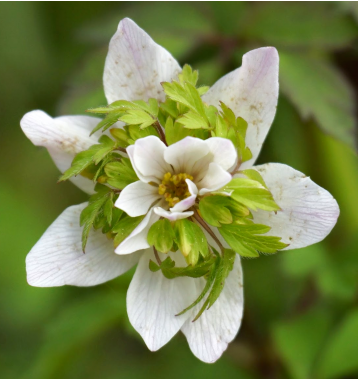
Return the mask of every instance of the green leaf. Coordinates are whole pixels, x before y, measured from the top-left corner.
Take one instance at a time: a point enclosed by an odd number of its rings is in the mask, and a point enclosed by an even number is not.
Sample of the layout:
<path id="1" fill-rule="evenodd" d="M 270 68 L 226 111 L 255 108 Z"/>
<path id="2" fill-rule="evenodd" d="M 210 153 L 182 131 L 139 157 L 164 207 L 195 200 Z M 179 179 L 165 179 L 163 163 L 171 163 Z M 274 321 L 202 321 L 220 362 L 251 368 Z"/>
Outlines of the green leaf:
<path id="1" fill-rule="evenodd" d="M 253 169 L 248 169 L 240 171 L 240 173 L 244 174 L 246 177 L 261 184 L 263 187 L 267 189 L 267 186 L 263 179 L 261 175 L 257 170 Z"/>
<path id="2" fill-rule="evenodd" d="M 138 110 L 131 110 L 127 111 L 124 115 L 119 118 L 119 120 L 125 123 L 132 125 L 139 125 L 140 129 L 143 129 L 148 127 L 152 125 L 155 121 L 151 115 L 144 111 L 140 109 Z"/>
<path id="3" fill-rule="evenodd" d="M 223 225 L 219 230 L 220 233 L 233 250 L 242 256 L 249 257 L 257 257 L 259 256 L 258 252 L 269 254 L 275 253 L 279 250 L 289 246 L 286 244 L 282 243 L 280 237 L 262 235 L 270 231 L 270 227 L 264 225 L 251 223 L 253 224 L 237 225 Z"/>
<path id="4" fill-rule="evenodd" d="M 190 265 L 186 267 L 175 267 L 175 263 L 169 256 L 159 265 L 150 260 L 149 265 L 149 269 L 153 272 L 157 271 L 162 270 L 163 274 L 166 278 L 171 279 L 179 277 L 184 277 L 199 278 L 204 276 L 211 271 L 215 261 L 212 257 L 207 260 L 203 261 L 194 266 Z"/>
<path id="5" fill-rule="evenodd" d="M 90 135 L 94 134 L 94 133 L 103 128 L 103 132 L 105 131 L 118 121 L 119 119 L 123 114 L 122 112 L 115 112 L 108 114 L 104 119 L 100 121 L 96 127 L 92 130 Z"/>
<path id="6" fill-rule="evenodd" d="M 158 251 L 163 253 L 167 253 L 171 250 L 175 236 L 174 231 L 171 224 L 168 219 L 164 218 L 164 219 L 159 220 L 152 225 L 149 230 L 147 238 L 149 244 L 155 247 Z"/>
<path id="7" fill-rule="evenodd" d="M 94 223 L 96 218 L 101 212 L 102 208 L 109 198 L 113 196 L 110 189 L 104 186 L 100 186 L 96 186 L 97 193 L 91 196 L 89 200 L 89 204 L 82 210 L 80 217 L 80 225 L 83 226 L 82 237 L 82 247 L 84 253 L 90 231 Z"/>
<path id="8" fill-rule="evenodd" d="M 168 144 L 169 145 L 174 144 L 174 143 L 179 141 L 188 136 L 191 135 L 191 130 L 187 129 L 186 129 L 181 125 L 178 123 L 173 124 L 173 121 L 171 117 L 168 117 L 165 126 L 165 130 L 166 140 Z"/>
<path id="9" fill-rule="evenodd" d="M 238 202 L 255 211 L 258 209 L 261 209 L 267 211 L 279 211 L 280 207 L 276 203 L 273 198 L 271 193 L 266 189 L 247 187 L 240 188 L 236 188 L 231 195 L 232 198 Z"/>
<path id="10" fill-rule="evenodd" d="M 112 128 L 110 131 L 111 135 L 115 138 L 118 143 L 119 146 L 125 148 L 129 146 L 130 145 L 128 141 L 130 137 L 128 135 L 124 129 L 118 128 Z"/>
<path id="11" fill-rule="evenodd" d="M 188 83 L 195 87 L 197 83 L 198 79 L 198 72 L 197 70 L 193 71 L 193 69 L 187 64 L 185 64 L 183 68 L 181 73 L 178 74 L 178 77 L 181 84 L 183 85 L 186 83 Z"/>
<path id="12" fill-rule="evenodd" d="M 357 353 L 358 351 L 358 307 L 350 311 L 341 322 L 341 323 L 332 330 L 329 338 L 323 350 L 321 348 L 321 354 L 314 376 L 320 378 L 338 378 L 354 376 L 354 374 L 358 369 Z"/>
<path id="13" fill-rule="evenodd" d="M 221 293 L 224 288 L 226 279 L 232 270 L 236 256 L 236 254 L 233 250 L 225 249 L 222 254 L 221 260 L 214 270 L 215 276 L 209 295 L 198 313 L 195 317 L 193 321 L 194 322 L 200 317 L 205 310 L 210 308 L 216 301 L 219 297 Z"/>
<path id="14" fill-rule="evenodd" d="M 325 132 L 342 141 L 351 147 L 355 149 L 354 129 L 355 131 L 355 103 L 353 91 L 350 85 L 340 72 L 329 62 L 323 58 L 314 58 L 300 54 L 288 53 L 280 53 L 280 64 L 281 86 L 283 92 L 293 103 L 297 108 L 300 114 L 303 119 L 313 118 L 321 129 Z"/>
<path id="15" fill-rule="evenodd" d="M 176 220 L 174 227 L 174 229 L 176 236 L 176 241 L 180 250 L 185 257 L 188 263 L 194 266 L 196 265 L 198 261 L 200 256 L 205 257 L 209 254 L 207 241 L 205 236 L 202 230 L 199 226 L 192 222 L 186 219 Z"/>
<path id="16" fill-rule="evenodd" d="M 119 189 L 123 189 L 130 184 L 139 180 L 133 168 L 129 159 L 124 157 L 119 161 L 111 162 L 105 165 L 104 170 L 107 176 L 108 176 L 107 183 L 112 186 Z"/>
<path id="17" fill-rule="evenodd" d="M 216 227 L 221 227 L 221 224 L 229 224 L 233 222 L 233 218 L 230 211 L 227 207 L 231 200 L 227 197 L 216 195 L 213 196 L 208 196 L 201 199 L 199 204 L 199 208 L 201 215 L 206 222 Z"/>
<path id="18" fill-rule="evenodd" d="M 126 215 L 120 219 L 112 229 L 112 232 L 116 234 L 114 238 L 114 245 L 116 248 L 119 244 L 123 242 L 125 238 L 127 238 L 138 225 L 143 220 L 144 216 L 134 217 L 130 217 Z"/>
<path id="19" fill-rule="evenodd" d="M 265 2 L 256 7 L 251 7 L 251 13 L 245 16 L 254 21 L 246 24 L 246 29 L 244 32 L 249 39 L 257 39 L 272 46 L 282 47 L 286 47 L 290 49 L 307 48 L 329 49 L 342 48 L 348 45 L 357 35 L 357 27 L 351 19 L 337 9 L 336 4 L 325 2 L 315 2 L 307 6 L 305 3 L 295 2 L 284 8 L 282 4 L 273 2 Z"/>
<path id="20" fill-rule="evenodd" d="M 199 129 L 203 128 L 206 129 L 210 127 L 208 120 L 197 113 L 192 111 L 190 111 L 185 114 L 179 118 L 177 119 L 177 123 L 182 124 L 185 128 L 190 129 Z"/>
<path id="21" fill-rule="evenodd" d="M 99 140 L 100 144 L 96 145 L 97 149 L 97 150 L 93 157 L 93 161 L 96 165 L 109 153 L 116 148 L 116 142 L 112 140 L 112 139 L 105 135 L 103 135 Z"/>
<path id="22" fill-rule="evenodd" d="M 132 143 L 138 139 L 146 137 L 152 135 L 159 137 L 157 130 L 154 127 L 150 126 L 146 128 L 142 129 L 138 126 L 134 125 L 130 125 L 125 127 L 125 129 L 128 133 L 133 141 Z"/>

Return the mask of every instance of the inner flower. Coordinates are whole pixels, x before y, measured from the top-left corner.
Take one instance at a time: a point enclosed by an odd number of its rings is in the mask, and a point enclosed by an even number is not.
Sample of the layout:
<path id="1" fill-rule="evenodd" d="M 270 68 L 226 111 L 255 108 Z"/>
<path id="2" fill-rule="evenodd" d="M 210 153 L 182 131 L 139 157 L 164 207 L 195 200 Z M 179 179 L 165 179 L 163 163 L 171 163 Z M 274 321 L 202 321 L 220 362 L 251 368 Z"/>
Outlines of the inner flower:
<path id="1" fill-rule="evenodd" d="M 158 188 L 158 192 L 160 195 L 164 195 L 165 200 L 167 201 L 170 207 L 174 207 L 174 205 L 191 195 L 188 189 L 188 184 L 187 186 L 186 179 L 193 180 L 193 176 L 186 173 L 181 173 L 173 175 L 169 172 L 164 175 L 162 182 Z"/>

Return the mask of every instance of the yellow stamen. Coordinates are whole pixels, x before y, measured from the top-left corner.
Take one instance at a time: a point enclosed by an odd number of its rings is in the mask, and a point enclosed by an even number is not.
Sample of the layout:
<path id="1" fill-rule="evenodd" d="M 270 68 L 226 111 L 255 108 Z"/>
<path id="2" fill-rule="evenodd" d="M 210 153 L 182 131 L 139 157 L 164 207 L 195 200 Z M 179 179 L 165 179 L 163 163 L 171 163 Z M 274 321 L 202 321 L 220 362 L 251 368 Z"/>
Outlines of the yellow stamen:
<path id="1" fill-rule="evenodd" d="M 163 196 L 168 203 L 169 207 L 173 207 L 177 203 L 191 195 L 188 188 L 186 181 L 185 183 L 186 179 L 194 180 L 192 176 L 186 173 L 181 173 L 173 175 L 169 172 L 164 175 L 162 182 L 158 188 L 158 193 Z"/>

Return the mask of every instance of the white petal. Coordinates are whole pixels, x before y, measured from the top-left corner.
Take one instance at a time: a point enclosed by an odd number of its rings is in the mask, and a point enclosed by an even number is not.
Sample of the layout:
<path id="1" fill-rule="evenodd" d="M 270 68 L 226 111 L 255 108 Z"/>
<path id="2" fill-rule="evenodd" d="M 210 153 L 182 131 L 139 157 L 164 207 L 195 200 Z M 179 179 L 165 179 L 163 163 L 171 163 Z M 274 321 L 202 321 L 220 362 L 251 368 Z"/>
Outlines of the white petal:
<path id="1" fill-rule="evenodd" d="M 216 361 L 226 349 L 229 343 L 234 339 L 238 332 L 241 324 L 243 309 L 243 279 L 240 258 L 237 254 L 233 269 L 226 280 L 224 288 L 218 299 L 210 309 L 205 311 L 196 322 L 192 321 L 200 309 L 205 299 L 191 311 L 191 316 L 182 327 L 182 331 L 185 335 L 189 345 L 194 355 L 204 362 L 211 363 Z M 205 282 L 202 278 L 195 281 L 198 293 L 204 288 Z"/>
<path id="2" fill-rule="evenodd" d="M 193 215 L 194 213 L 193 211 L 181 212 L 173 212 L 165 210 L 161 207 L 155 207 L 154 210 L 154 212 L 158 215 L 167 219 L 171 221 L 175 221 L 180 219 L 184 219 Z"/>
<path id="3" fill-rule="evenodd" d="M 208 171 L 205 176 L 197 185 L 199 189 L 199 193 L 200 195 L 217 190 L 224 186 L 231 181 L 232 177 L 230 174 L 223 169 L 216 163 L 210 163 Z"/>
<path id="4" fill-rule="evenodd" d="M 79 224 L 80 213 L 88 203 L 69 207 L 56 219 L 28 254 L 26 260 L 27 279 L 29 284 L 33 286 L 44 287 L 60 286 L 65 285 L 88 286 L 96 285 L 110 280 L 125 272 L 138 262 L 141 252 L 123 257 L 119 256 L 114 253 L 113 241 L 109 239 L 99 231 L 92 231 L 89 236 L 85 253 L 82 252 L 82 245 L 81 241 L 82 229 Z"/>
<path id="5" fill-rule="evenodd" d="M 144 249 L 151 247 L 150 246 L 147 241 L 147 235 L 150 228 L 152 224 L 159 220 L 159 216 L 154 211 L 154 207 L 149 210 L 147 214 L 141 222 L 123 242 L 119 244 L 115 250 L 115 253 L 122 255 L 130 254 L 136 251 Z M 158 202 L 156 206 L 160 206 L 162 202 Z"/>
<path id="6" fill-rule="evenodd" d="M 213 137 L 206 140 L 207 145 L 208 144 L 210 151 L 213 155 L 213 159 L 212 162 L 216 163 L 225 170 L 227 171 L 236 165 L 237 157 L 237 153 L 235 148 L 231 140 L 217 137 Z"/>
<path id="7" fill-rule="evenodd" d="M 164 143 L 160 139 L 155 136 L 148 136 L 135 141 L 134 148 L 130 154 L 131 160 L 134 164 L 137 171 L 141 172 L 141 177 L 145 179 L 145 182 L 152 182 L 161 183 L 162 180 L 165 173 L 172 172 L 172 169 L 168 163 L 163 158 L 166 147 Z"/>
<path id="8" fill-rule="evenodd" d="M 35 110 L 25 114 L 20 123 L 22 129 L 26 135 L 34 145 L 46 147 L 59 170 L 63 172 L 69 168 L 75 155 L 81 151 L 88 149 L 92 145 L 98 142 L 97 136 L 89 136 L 93 128 L 99 123 L 100 119 L 88 116 L 64 116 L 56 118 L 52 118 L 44 112 L 39 110 Z M 92 181 L 81 176 L 71 177 L 71 181 L 84 191 L 90 193 L 94 193 L 94 185 Z"/>
<path id="9" fill-rule="evenodd" d="M 193 170 L 194 164 L 209 153 L 209 147 L 207 143 L 203 140 L 189 136 L 171 145 L 166 149 L 164 153 L 164 157 L 165 161 L 173 166 L 176 173 L 186 173 L 194 175 Z"/>
<path id="10" fill-rule="evenodd" d="M 189 193 L 190 191 L 191 196 L 188 197 L 179 202 L 173 207 L 169 210 L 172 212 L 182 212 L 188 209 L 194 205 L 198 192 L 198 190 L 196 186 L 191 180 L 187 179 L 186 180 L 186 184 L 187 182 Z"/>
<path id="11" fill-rule="evenodd" d="M 215 106 L 219 106 L 219 101 L 224 102 L 228 107 L 232 109 L 236 116 L 244 118 L 249 124 L 246 137 L 246 144 L 251 150 L 253 158 L 242 165 L 241 169 L 251 167 L 258 155 L 265 138 L 273 121 L 276 110 L 278 95 L 278 68 L 279 58 L 276 49 L 272 47 L 266 47 L 250 51 L 243 56 L 242 67 L 228 74 L 215 83 L 203 97 L 204 101 Z"/>
<path id="12" fill-rule="evenodd" d="M 290 244 L 286 249 L 292 249 L 304 247 L 318 242 L 324 239 L 330 232 L 336 223 L 339 213 L 339 208 L 336 201 L 329 192 L 316 184 L 308 177 L 302 173 L 286 165 L 274 163 L 254 167 L 262 176 L 273 196 L 277 204 L 281 207 L 282 211 L 268 213 L 261 210 L 253 213 L 255 223 L 260 223 L 273 227 L 267 235 L 278 236 L 282 237 L 283 242 Z"/>
<path id="13" fill-rule="evenodd" d="M 142 256 L 128 290 L 127 297 L 127 309 L 130 322 L 142 337 L 150 350 L 155 351 L 159 349 L 169 341 L 179 330 L 188 317 L 187 315 L 175 316 L 194 301 L 196 296 L 194 284 L 192 279 L 187 277 L 168 279 L 164 277 L 161 271 L 153 272 L 149 271 L 149 259 L 155 260 L 152 250 L 147 250 L 146 254 Z M 179 252 L 171 256 L 178 266 L 185 266 L 185 261 L 180 257 L 182 256 Z M 163 261 L 167 255 L 159 254 Z"/>
<path id="14" fill-rule="evenodd" d="M 176 78 L 181 69 L 179 65 L 169 52 L 154 42 L 149 35 L 136 25 L 132 20 L 125 18 L 119 24 L 118 29 L 110 41 L 109 50 L 106 60 L 103 79 L 105 94 L 109 103 L 119 100 L 133 100 L 155 98 L 164 102 L 165 95 L 160 83 L 164 81 L 171 81 Z"/>
<path id="15" fill-rule="evenodd" d="M 158 188 L 156 187 L 140 181 L 137 181 L 125 187 L 121 192 L 115 204 L 116 207 L 126 212 L 130 217 L 135 217 L 146 214 L 150 207 L 157 199 L 161 198 L 161 195 L 158 194 Z"/>

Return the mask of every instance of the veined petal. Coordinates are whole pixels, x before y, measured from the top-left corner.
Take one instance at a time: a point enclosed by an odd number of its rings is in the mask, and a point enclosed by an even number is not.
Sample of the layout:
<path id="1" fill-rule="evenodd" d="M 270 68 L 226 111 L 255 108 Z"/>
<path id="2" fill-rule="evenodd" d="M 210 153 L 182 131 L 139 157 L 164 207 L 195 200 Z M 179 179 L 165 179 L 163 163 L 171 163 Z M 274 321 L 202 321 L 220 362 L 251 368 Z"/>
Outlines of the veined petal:
<path id="1" fill-rule="evenodd" d="M 99 231 L 91 231 L 88 240 L 85 253 L 83 253 L 81 240 L 82 230 L 79 224 L 80 214 L 87 203 L 69 207 L 56 219 L 28 254 L 26 260 L 27 280 L 30 285 L 40 287 L 47 287 L 67 285 L 86 286 L 93 286 L 110 280 L 124 273 L 138 262 L 141 252 L 123 257 L 114 254 L 113 242 Z"/>
<path id="2" fill-rule="evenodd" d="M 194 213 L 193 211 L 181 212 L 180 211 L 174 212 L 165 210 L 161 207 L 155 207 L 154 210 L 154 212 L 158 215 L 167 219 L 171 221 L 175 221 L 180 219 L 184 219 L 193 215 Z"/>
<path id="3" fill-rule="evenodd" d="M 172 212 L 182 212 L 188 209 L 194 205 L 198 192 L 198 190 L 196 186 L 190 179 L 186 179 L 186 184 L 187 182 L 189 193 L 190 191 L 191 196 L 188 197 L 177 203 L 174 207 L 170 208 L 171 213 Z"/>
<path id="4" fill-rule="evenodd" d="M 47 148 L 56 165 L 62 173 L 69 168 L 75 155 L 80 152 L 87 149 L 92 145 L 98 143 L 98 139 L 95 135 L 90 137 L 90 133 L 95 126 L 100 122 L 99 118 L 87 116 L 64 116 L 52 118 L 44 112 L 39 110 L 35 110 L 25 114 L 20 123 L 22 129 L 26 135 L 32 142 L 35 146 L 42 146 Z M 90 194 L 94 192 L 94 186 L 93 182 L 86 178 L 79 176 L 70 179 L 74 184 L 84 191 Z"/>
<path id="5" fill-rule="evenodd" d="M 161 197 L 158 193 L 158 188 L 147 183 L 141 181 L 137 181 L 125 187 L 121 192 L 115 204 L 116 207 L 126 212 L 130 217 L 135 217 L 146 214 L 150 207 L 155 201 Z"/>
<path id="6" fill-rule="evenodd" d="M 329 192 L 316 184 L 308 177 L 302 173 L 284 164 L 271 163 L 254 167 L 262 176 L 268 188 L 271 192 L 276 202 L 280 207 L 282 211 L 268 213 L 260 210 L 253 213 L 255 223 L 259 223 L 267 225 L 272 228 L 267 235 L 278 236 L 282 237 L 282 241 L 290 245 L 286 249 L 292 249 L 304 247 L 318 242 L 324 239 L 330 232 L 336 223 L 339 213 L 339 208 L 336 201 Z"/>
<path id="7" fill-rule="evenodd" d="M 252 159 L 242 164 L 241 168 L 244 169 L 252 166 L 259 154 L 260 150 L 274 118 L 276 110 L 278 95 L 278 71 L 279 57 L 276 49 L 272 47 L 266 47 L 250 51 L 244 55 L 241 67 L 223 77 L 213 85 L 210 89 L 203 97 L 204 101 L 215 106 L 219 106 L 219 101 L 223 102 L 234 112 L 237 117 L 240 116 L 248 122 L 248 127 L 246 137 L 246 143 L 253 155 Z"/>
<path id="8" fill-rule="evenodd" d="M 228 344 L 234 339 L 238 332 L 241 325 L 243 310 L 243 281 L 241 265 L 239 256 L 237 255 L 233 269 L 226 280 L 224 288 L 218 299 L 209 310 L 205 310 L 198 320 L 191 322 L 199 311 L 204 301 L 200 302 L 192 311 L 190 317 L 182 327 L 182 331 L 186 337 L 191 350 L 196 357 L 205 362 L 210 363 L 215 362 L 227 348 Z M 199 294 L 205 286 L 205 281 L 201 278 L 194 281 Z"/>
<path id="9" fill-rule="evenodd" d="M 211 163 L 207 172 L 205 176 L 197 185 L 199 189 L 199 194 L 202 195 L 219 189 L 224 186 L 231 181 L 232 177 L 228 172 L 223 169 L 216 163 Z"/>
<path id="10" fill-rule="evenodd" d="M 130 284 L 127 295 L 127 310 L 130 322 L 137 331 L 142 337 L 150 350 L 155 351 L 159 349 L 169 341 L 179 330 L 188 317 L 187 315 L 175 316 L 181 311 L 195 300 L 196 292 L 193 279 L 186 277 L 180 277 L 173 279 L 169 279 L 165 278 L 161 271 L 153 272 L 149 271 L 149 260 L 156 261 L 152 249 L 151 249 L 146 251 L 145 255 L 140 260 L 134 276 Z M 171 254 L 177 265 L 186 266 L 185 262 L 181 255 L 178 251 L 176 254 Z M 166 257 L 166 255 L 158 253 L 163 261 Z"/>
<path id="11" fill-rule="evenodd" d="M 237 157 L 237 153 L 234 145 L 231 140 L 225 138 L 213 137 L 205 140 L 209 147 L 210 151 L 213 155 L 213 162 L 217 164 L 223 169 L 227 171 L 236 165 Z"/>
<path id="12" fill-rule="evenodd" d="M 164 157 L 165 161 L 173 166 L 176 173 L 186 173 L 194 175 L 193 170 L 194 164 L 209 153 L 209 147 L 206 141 L 196 138 L 188 136 L 181 140 L 167 147 L 164 153 Z"/>
<path id="13" fill-rule="evenodd" d="M 119 99 L 132 100 L 155 98 L 164 102 L 165 95 L 160 83 L 164 81 L 171 81 L 176 78 L 181 69 L 177 62 L 168 51 L 154 42 L 149 35 L 140 28 L 130 18 L 125 18 L 120 22 L 117 30 L 110 42 L 108 54 L 106 60 L 103 79 L 105 94 L 109 104 Z"/>
<path id="14" fill-rule="evenodd" d="M 122 255 L 132 254 L 134 252 L 144 249 L 149 248 L 150 246 L 147 241 L 148 232 L 152 224 L 154 224 L 160 217 L 154 211 L 154 207 L 149 210 L 147 214 L 141 222 L 123 242 L 119 244 L 115 250 L 115 253 Z M 156 206 L 160 206 L 163 202 L 159 202 Z"/>
<path id="15" fill-rule="evenodd" d="M 172 169 L 168 163 L 164 159 L 164 154 L 166 147 L 164 143 L 160 139 L 155 136 L 148 136 L 135 141 L 134 148 L 130 154 L 130 158 L 137 170 L 141 173 L 141 177 L 145 179 L 145 182 L 152 182 L 161 183 L 162 180 L 165 173 L 172 172 Z"/>

